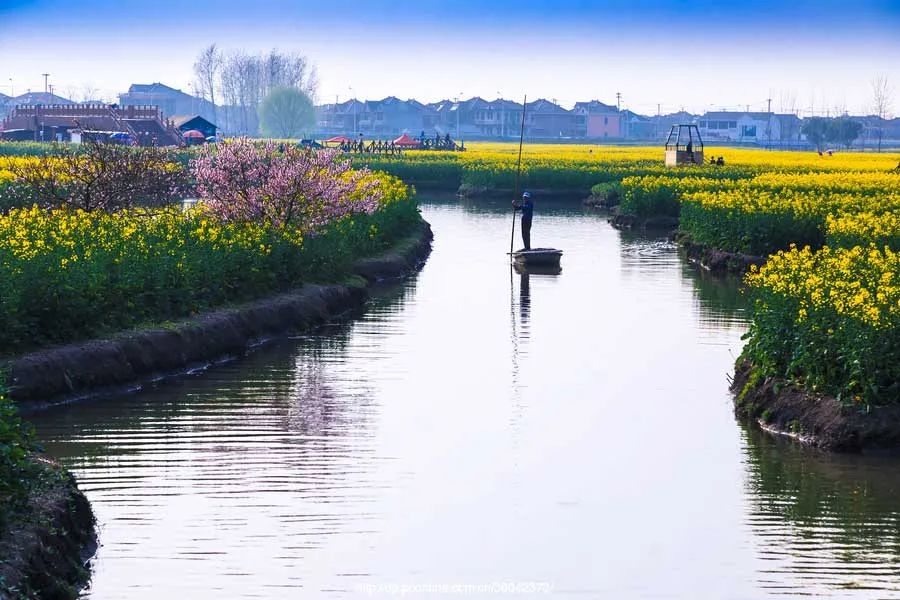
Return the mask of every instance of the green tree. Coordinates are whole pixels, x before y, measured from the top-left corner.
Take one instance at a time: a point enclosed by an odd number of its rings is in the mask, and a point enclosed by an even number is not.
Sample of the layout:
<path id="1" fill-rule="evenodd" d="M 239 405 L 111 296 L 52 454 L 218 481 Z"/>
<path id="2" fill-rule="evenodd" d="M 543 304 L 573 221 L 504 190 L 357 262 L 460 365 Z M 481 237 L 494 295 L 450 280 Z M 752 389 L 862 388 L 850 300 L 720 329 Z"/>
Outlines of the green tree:
<path id="1" fill-rule="evenodd" d="M 820 117 L 812 117 L 805 120 L 802 126 L 801 131 L 810 143 L 814 144 L 817 150 L 821 151 L 827 138 L 829 128 L 829 124 L 827 119 Z"/>
<path id="2" fill-rule="evenodd" d="M 285 138 L 292 138 L 299 137 L 304 130 L 315 123 L 314 108 L 312 101 L 308 95 L 299 89 L 291 87 L 275 87 L 266 96 L 259 107 L 260 130 L 264 137 Z"/>
<path id="3" fill-rule="evenodd" d="M 829 123 L 828 136 L 828 141 L 838 143 L 849 149 L 854 141 L 859 137 L 863 127 L 861 123 L 847 118 L 842 117 L 833 120 Z"/>

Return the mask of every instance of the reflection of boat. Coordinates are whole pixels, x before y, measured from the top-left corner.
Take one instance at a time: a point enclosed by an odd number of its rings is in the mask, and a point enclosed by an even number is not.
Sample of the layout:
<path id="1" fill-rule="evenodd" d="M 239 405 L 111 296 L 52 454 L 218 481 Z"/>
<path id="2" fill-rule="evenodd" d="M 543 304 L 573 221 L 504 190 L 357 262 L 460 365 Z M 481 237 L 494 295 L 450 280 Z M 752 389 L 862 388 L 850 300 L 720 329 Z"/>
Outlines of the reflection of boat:
<path id="1" fill-rule="evenodd" d="M 509 253 L 515 263 L 528 267 L 529 269 L 533 267 L 559 267 L 562 251 L 554 248 L 536 248 L 528 250 L 521 250 Z"/>
<path id="2" fill-rule="evenodd" d="M 513 267 L 515 271 L 521 275 L 549 275 L 554 276 L 560 274 L 562 270 L 559 264 L 551 265 L 531 265 L 520 262 L 513 262 Z"/>

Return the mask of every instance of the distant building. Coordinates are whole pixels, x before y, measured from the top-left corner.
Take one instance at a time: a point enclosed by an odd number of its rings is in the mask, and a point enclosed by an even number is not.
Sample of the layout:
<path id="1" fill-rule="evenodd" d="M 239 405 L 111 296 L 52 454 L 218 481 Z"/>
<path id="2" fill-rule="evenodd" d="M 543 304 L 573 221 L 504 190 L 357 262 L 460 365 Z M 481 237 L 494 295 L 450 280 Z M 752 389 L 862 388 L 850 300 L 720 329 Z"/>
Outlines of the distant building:
<path id="1" fill-rule="evenodd" d="M 519 136 L 522 105 L 512 101 L 501 99 L 489 101 L 479 97 L 474 97 L 467 100 L 454 101 L 446 100 L 431 104 L 437 115 L 437 128 L 439 134 L 449 133 L 452 137 L 461 139 L 472 138 L 507 138 Z"/>
<path id="2" fill-rule="evenodd" d="M 698 127 L 704 140 L 712 142 L 771 144 L 792 141 L 798 138 L 800 129 L 800 120 L 796 115 L 761 112 L 718 111 L 706 113 L 698 118 Z"/>
<path id="3" fill-rule="evenodd" d="M 175 115 L 169 118 L 175 128 L 183 134 L 191 130 L 200 131 L 204 136 L 204 138 L 215 137 L 218 129 L 216 125 L 199 115 Z"/>
<path id="4" fill-rule="evenodd" d="M 16 105 L 3 121 L 3 139 L 69 142 L 76 131 L 76 141 L 92 138 L 107 141 L 115 134 L 126 134 L 131 143 L 143 146 L 159 146 L 182 145 L 183 141 L 180 133 L 171 122 L 164 119 L 158 107 L 144 106 L 131 106 L 120 108 L 104 104 L 70 104 L 57 105 Z"/>
<path id="5" fill-rule="evenodd" d="M 638 114 L 626 109 L 622 110 L 624 134 L 624 139 L 633 140 L 648 141 L 661 139 L 661 131 L 665 126 L 665 122 L 659 119 Z M 668 134 L 668 128 L 664 131 Z"/>
<path id="6" fill-rule="evenodd" d="M 332 134 L 352 134 L 359 131 L 358 125 L 359 117 L 365 110 L 365 102 L 353 99 L 340 103 L 328 104 L 316 107 L 316 113 L 317 131 Z"/>
<path id="7" fill-rule="evenodd" d="M 532 138 L 576 138 L 585 136 L 585 115 L 580 115 L 565 109 L 551 101 L 544 99 L 539 99 L 527 104 L 525 122 L 525 135 Z"/>
<path id="8" fill-rule="evenodd" d="M 359 134 L 384 137 L 396 136 L 405 132 L 415 137 L 424 132 L 429 136 L 433 135 L 439 117 L 434 109 L 415 100 L 402 100 L 392 95 L 383 99 L 362 101 L 354 99 L 339 103 L 330 104 L 317 107 L 317 128 L 319 132 L 327 134 Z"/>
<path id="9" fill-rule="evenodd" d="M 26 92 L 28 93 L 13 97 L 8 102 L 14 106 L 23 105 L 68 105 L 75 104 L 72 100 L 47 92 Z"/>
<path id="10" fill-rule="evenodd" d="M 585 123 L 584 136 L 588 138 L 604 139 L 609 138 L 620 139 L 625 137 L 625 117 L 615 106 L 605 104 L 596 100 L 588 102 L 577 102 L 573 108 L 573 112 L 584 117 Z"/>
<path id="11" fill-rule="evenodd" d="M 128 92 L 119 94 L 119 105 L 124 106 L 155 106 L 159 107 L 164 116 L 192 114 L 199 115 L 209 119 L 213 118 L 215 108 L 213 104 L 205 99 L 194 96 L 158 82 L 149 84 L 131 84 Z"/>

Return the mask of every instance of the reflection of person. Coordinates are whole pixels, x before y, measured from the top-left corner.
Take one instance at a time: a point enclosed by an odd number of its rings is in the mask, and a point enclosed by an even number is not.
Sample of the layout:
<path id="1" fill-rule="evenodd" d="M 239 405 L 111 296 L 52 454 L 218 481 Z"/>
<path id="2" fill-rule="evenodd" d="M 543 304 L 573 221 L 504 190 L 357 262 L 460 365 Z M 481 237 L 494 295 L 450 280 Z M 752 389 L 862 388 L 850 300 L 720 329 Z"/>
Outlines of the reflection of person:
<path id="1" fill-rule="evenodd" d="M 530 192 L 523 192 L 522 199 L 513 201 L 514 210 L 522 210 L 521 225 L 521 233 L 525 251 L 530 249 L 530 234 L 532 222 L 534 205 Z"/>
<path id="2" fill-rule="evenodd" d="M 523 270 L 520 274 L 520 301 L 519 305 L 521 318 L 523 323 L 528 319 L 530 311 L 530 277 L 527 270 Z"/>

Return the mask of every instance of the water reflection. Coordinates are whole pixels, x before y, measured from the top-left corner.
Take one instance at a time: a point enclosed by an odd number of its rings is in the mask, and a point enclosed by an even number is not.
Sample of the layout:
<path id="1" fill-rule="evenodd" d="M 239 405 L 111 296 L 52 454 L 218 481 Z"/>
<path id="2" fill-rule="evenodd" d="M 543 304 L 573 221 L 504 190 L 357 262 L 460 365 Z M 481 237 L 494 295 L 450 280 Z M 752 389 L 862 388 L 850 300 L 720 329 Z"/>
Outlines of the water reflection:
<path id="1" fill-rule="evenodd" d="M 884 591 L 899 592 L 898 571 L 900 556 L 900 474 L 895 457 L 828 454 L 769 436 L 754 427 L 743 430 L 747 456 L 747 522 L 757 541 L 757 551 L 766 565 L 759 570 L 760 586 L 773 592 L 799 592 L 820 597 L 848 595 L 848 590 L 882 590 L 876 596 L 885 597 Z"/>
<path id="2" fill-rule="evenodd" d="M 744 331 L 748 317 L 747 300 L 742 276 L 736 275 L 713 274 L 698 266 L 685 261 L 683 265 L 683 277 L 692 287 L 695 299 L 694 310 L 700 324 L 704 329 L 717 330 L 728 329 L 738 331 Z"/>

